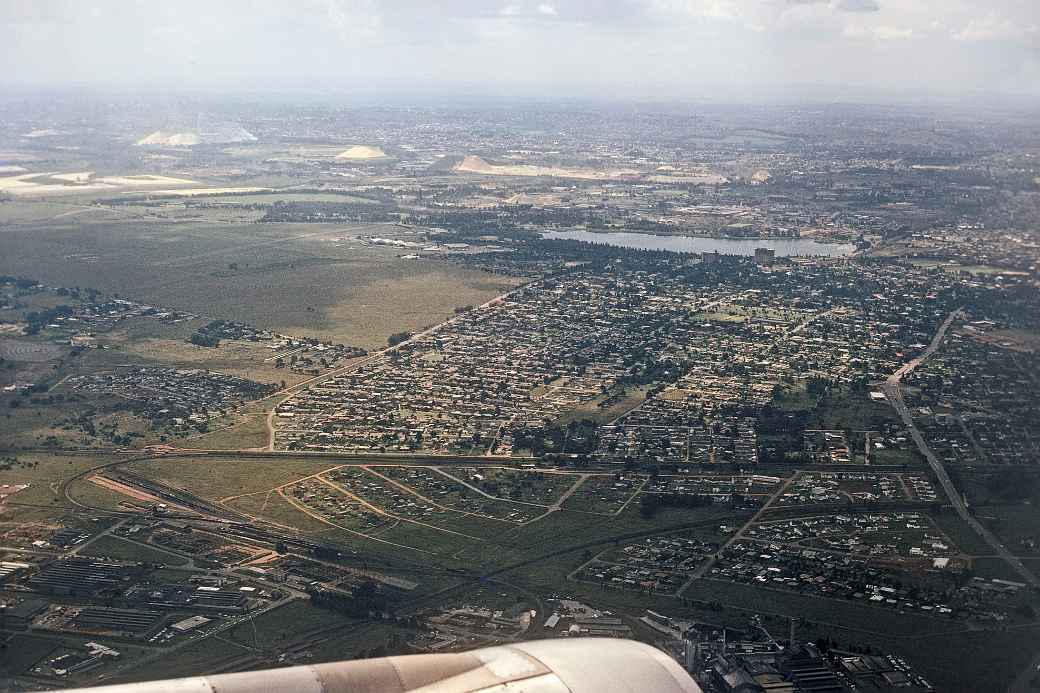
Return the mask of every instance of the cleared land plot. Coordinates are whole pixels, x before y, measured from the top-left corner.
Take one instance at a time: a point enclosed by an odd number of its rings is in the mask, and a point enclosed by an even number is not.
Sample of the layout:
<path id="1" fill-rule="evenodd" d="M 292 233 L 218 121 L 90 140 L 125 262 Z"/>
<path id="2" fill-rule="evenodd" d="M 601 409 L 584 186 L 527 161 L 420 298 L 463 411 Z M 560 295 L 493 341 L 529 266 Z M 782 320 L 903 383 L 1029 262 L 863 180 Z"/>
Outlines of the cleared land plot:
<path id="1" fill-rule="evenodd" d="M 64 349 L 52 344 L 24 340 L 6 339 L 0 339 L 0 358 L 12 361 L 21 361 L 33 363 L 38 363 L 56 360 L 64 353 Z"/>
<path id="2" fill-rule="evenodd" d="M 601 424 L 611 422 L 627 413 L 641 404 L 646 400 L 646 394 L 652 387 L 651 384 L 633 387 L 625 390 L 624 394 L 607 394 L 601 395 L 561 415 L 557 420 L 558 425 L 563 425 L 573 421 L 589 419 Z"/>

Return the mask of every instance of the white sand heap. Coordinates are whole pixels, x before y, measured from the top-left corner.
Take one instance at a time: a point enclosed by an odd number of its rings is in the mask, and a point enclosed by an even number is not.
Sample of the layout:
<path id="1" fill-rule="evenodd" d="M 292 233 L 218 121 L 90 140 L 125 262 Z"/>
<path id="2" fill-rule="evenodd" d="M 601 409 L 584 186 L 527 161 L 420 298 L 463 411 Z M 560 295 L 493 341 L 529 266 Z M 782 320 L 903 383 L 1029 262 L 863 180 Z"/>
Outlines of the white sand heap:
<path id="1" fill-rule="evenodd" d="M 135 142 L 139 146 L 189 147 L 204 144 L 231 144 L 257 141 L 257 137 L 242 127 L 232 124 L 224 124 L 197 130 L 175 131 L 158 130 Z"/>
<path id="2" fill-rule="evenodd" d="M 455 172 L 472 173 L 486 175 L 519 176 L 534 177 L 543 176 L 595 180 L 601 180 L 635 176 L 639 175 L 640 171 L 629 169 L 616 169 L 604 170 L 528 164 L 493 164 L 478 156 L 469 155 L 453 167 Z"/>
<path id="3" fill-rule="evenodd" d="M 337 159 L 361 160 L 369 159 L 386 158 L 387 154 L 381 148 L 372 146 L 360 145 L 350 147 L 336 156 Z"/>
<path id="4" fill-rule="evenodd" d="M 192 146 L 200 144 L 202 140 L 197 133 L 189 132 L 170 132 L 158 130 L 137 141 L 137 146 Z"/>

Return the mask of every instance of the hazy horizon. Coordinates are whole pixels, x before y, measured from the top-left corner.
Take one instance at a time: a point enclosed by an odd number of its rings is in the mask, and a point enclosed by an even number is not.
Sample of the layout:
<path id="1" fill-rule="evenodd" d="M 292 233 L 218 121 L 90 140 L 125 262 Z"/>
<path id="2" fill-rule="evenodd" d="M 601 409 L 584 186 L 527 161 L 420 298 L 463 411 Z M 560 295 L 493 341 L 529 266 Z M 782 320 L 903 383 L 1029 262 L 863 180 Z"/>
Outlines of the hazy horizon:
<path id="1" fill-rule="evenodd" d="M 872 94 L 977 96 L 980 92 L 1035 98 L 1040 94 L 1040 4 L 1027 0 L 995 0 L 982 6 L 968 0 L 654 0 L 523 1 L 375 2 L 368 0 L 310 0 L 298 3 L 255 2 L 119 4 L 111 2 L 29 2 L 6 0 L 0 26 L 0 55 L 9 67 L 0 81 L 18 89 L 86 88 L 118 90 L 367 95 L 455 93 L 477 99 L 527 97 L 655 101 L 757 101 L 839 96 L 851 100 L 869 100 Z"/>

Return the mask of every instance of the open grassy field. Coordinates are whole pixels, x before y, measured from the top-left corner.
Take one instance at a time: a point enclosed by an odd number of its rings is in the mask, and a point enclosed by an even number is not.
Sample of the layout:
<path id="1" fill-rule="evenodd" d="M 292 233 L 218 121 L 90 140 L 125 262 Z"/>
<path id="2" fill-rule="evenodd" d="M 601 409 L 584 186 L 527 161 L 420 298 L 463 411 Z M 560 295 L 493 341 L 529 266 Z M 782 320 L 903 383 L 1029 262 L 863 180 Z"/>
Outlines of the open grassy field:
<path id="1" fill-rule="evenodd" d="M 11 468 L 0 472 L 0 484 L 30 484 L 28 488 L 11 497 L 12 501 L 22 504 L 40 506 L 58 511 L 70 507 L 60 489 L 63 481 L 85 470 L 115 459 L 109 456 L 48 454 L 34 452 L 13 454 L 19 462 Z"/>
<path id="2" fill-rule="evenodd" d="M 963 553 L 971 555 L 987 555 L 993 551 L 983 539 L 954 513 L 951 511 L 943 513 L 937 513 L 930 516 L 938 528 L 946 534 L 958 547 Z"/>
<path id="3" fill-rule="evenodd" d="M 283 525 L 294 527 L 309 535 L 335 541 L 369 555 L 395 559 L 406 553 L 408 560 L 420 559 L 448 567 L 483 565 L 489 569 L 541 555 L 558 548 L 569 547 L 716 518 L 730 518 L 733 512 L 726 504 L 693 509 L 668 509 L 649 519 L 640 516 L 637 503 L 630 504 L 619 516 L 606 516 L 566 510 L 556 511 L 527 524 L 508 523 L 455 513 L 445 520 L 441 513 L 421 523 L 391 520 L 376 527 L 366 528 L 353 524 L 349 518 L 336 519 L 312 508 L 293 503 L 273 489 L 339 466 L 335 460 L 305 457 L 249 458 L 228 458 L 200 455 L 156 458 L 128 463 L 127 470 L 214 501 L 223 500 L 229 508 Z M 543 510 L 502 500 L 493 503 L 520 509 L 534 517 Z M 354 492 L 379 508 L 385 502 L 379 493 L 366 497 L 367 491 L 355 487 Z M 545 486 L 557 493 L 565 484 Z M 388 476 L 388 467 L 380 464 L 377 469 Z M 562 481 L 572 481 L 571 475 L 561 476 Z"/>
<path id="4" fill-rule="evenodd" d="M 235 414 L 211 426 L 210 432 L 203 434 L 197 434 L 177 440 L 177 446 L 182 448 L 199 449 L 238 450 L 248 448 L 264 448 L 269 440 L 266 422 L 267 414 L 259 409 L 259 405 L 245 407 L 246 410 Z"/>
<path id="5" fill-rule="evenodd" d="M 0 272 L 28 276 L 53 284 L 89 287 L 139 300 L 212 317 L 237 320 L 285 333 L 313 336 L 370 348 L 384 346 L 388 334 L 433 325 L 450 316 L 458 306 L 479 304 L 513 287 L 517 281 L 453 266 L 438 260 L 401 261 L 395 248 L 362 244 L 358 235 L 379 235 L 384 225 L 282 224 L 231 224 L 192 222 L 79 223 L 72 219 L 16 226 L 0 234 Z"/>
<path id="6" fill-rule="evenodd" d="M 98 343 L 106 346 L 105 352 L 93 351 L 83 355 L 92 361 L 104 358 L 109 362 L 124 363 L 131 360 L 180 368 L 203 368 L 261 382 L 279 384 L 283 381 L 290 386 L 308 377 L 294 373 L 288 368 L 275 368 L 274 357 L 278 352 L 267 347 L 265 343 L 239 340 L 221 340 L 217 348 L 196 346 L 188 342 L 189 336 L 208 321 L 195 320 L 174 324 L 165 324 L 154 319 L 139 318 L 123 322 L 114 330 L 99 336 Z"/>
<path id="7" fill-rule="evenodd" d="M 839 624 L 799 623 L 798 628 L 799 637 L 811 642 L 820 637 L 825 637 L 843 647 L 852 644 L 871 647 L 878 651 L 895 654 L 904 658 L 922 674 L 940 691 L 1003 691 L 1040 651 L 1040 626 L 994 630 L 965 631 L 952 629 L 950 631 L 908 636 L 893 636 L 889 634 L 872 635 Z M 777 631 L 783 633 L 781 626 Z"/>
<path id="8" fill-rule="evenodd" d="M 1040 505 L 1019 503 L 1020 504 L 1008 504 L 976 506 L 976 516 L 1014 552 L 1023 554 L 1040 555 L 1040 548 L 1030 548 L 1028 542 L 1032 541 L 1034 547 L 1040 546 Z"/>
<path id="9" fill-rule="evenodd" d="M 349 617 L 337 612 L 316 607 L 307 600 L 296 600 L 266 612 L 251 621 L 244 622 L 229 630 L 223 637 L 248 647 L 258 647 L 262 650 L 276 649 L 287 640 L 301 632 L 337 625 L 350 625 L 353 621 Z"/>
<path id="10" fill-rule="evenodd" d="M 188 563 L 188 559 L 173 553 L 146 546 L 140 543 L 128 541 L 111 536 L 104 536 L 92 542 L 81 554 L 83 555 L 107 557 L 127 561 L 158 563 L 174 566 L 180 566 Z"/>
<path id="11" fill-rule="evenodd" d="M 696 582 L 682 595 L 687 598 L 710 602 L 715 601 L 761 613 L 777 614 L 813 621 L 838 624 L 855 624 L 856 628 L 876 634 L 889 634 L 899 636 L 924 635 L 931 633 L 944 633 L 959 627 L 948 619 L 935 619 L 867 606 L 844 600 L 819 598 L 782 590 L 766 589 L 748 585 L 716 580 L 701 580 Z"/>
<path id="12" fill-rule="evenodd" d="M 160 482 L 183 489 L 206 499 L 218 501 L 227 497 L 264 491 L 337 466 L 335 461 L 312 458 L 233 458 L 199 456 L 195 457 L 167 457 L 130 463 L 127 467 L 129 471 Z"/>
<path id="13" fill-rule="evenodd" d="M 249 648 L 227 639 L 210 637 L 195 642 L 174 652 L 169 653 L 141 668 L 133 669 L 112 679 L 105 683 L 123 683 L 217 673 L 226 665 L 234 659 L 253 654 Z"/>

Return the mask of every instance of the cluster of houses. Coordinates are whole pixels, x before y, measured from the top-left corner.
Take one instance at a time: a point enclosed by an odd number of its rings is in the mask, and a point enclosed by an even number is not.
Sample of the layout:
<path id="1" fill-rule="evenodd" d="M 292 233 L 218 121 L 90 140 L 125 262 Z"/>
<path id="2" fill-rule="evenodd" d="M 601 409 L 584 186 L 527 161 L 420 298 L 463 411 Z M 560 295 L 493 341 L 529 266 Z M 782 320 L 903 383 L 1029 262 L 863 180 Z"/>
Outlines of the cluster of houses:
<path id="1" fill-rule="evenodd" d="M 1040 355 L 1033 351 L 1013 350 L 973 338 L 972 332 L 948 334 L 941 349 L 911 374 L 906 381 L 913 388 L 907 401 L 926 436 L 930 448 L 945 462 L 961 465 L 991 464 L 1032 465 L 1037 464 L 1040 447 L 1036 402 L 1036 374 L 1040 368 Z M 967 326 L 989 331 L 993 326 L 976 322 Z"/>
<path id="2" fill-rule="evenodd" d="M 264 360 L 273 363 L 276 368 L 287 368 L 295 373 L 314 376 L 341 365 L 346 360 L 366 356 L 368 351 L 358 347 L 324 341 L 311 337 L 290 336 L 263 329 L 244 323 L 225 320 L 215 320 L 198 329 L 197 334 L 202 335 L 210 344 L 222 340 L 261 342 L 274 354 Z"/>
<path id="3" fill-rule="evenodd" d="M 719 544 L 681 536 L 658 536 L 648 538 L 638 543 L 607 551 L 581 567 L 572 577 L 577 580 L 593 582 L 614 588 L 675 594 L 679 592 L 697 567 L 719 550 Z"/>
<path id="4" fill-rule="evenodd" d="M 751 466 L 758 463 L 758 447 L 753 418 L 721 414 L 712 416 L 689 397 L 683 400 L 666 399 L 654 395 L 642 405 L 623 416 L 614 423 L 600 427 L 598 455 L 607 460 L 630 459 L 648 460 L 663 464 L 730 464 L 738 466 Z M 730 391 L 722 398 L 730 401 L 733 397 L 734 391 Z"/>
<path id="5" fill-rule="evenodd" d="M 948 556 L 957 553 L 950 541 L 934 527 L 928 517 L 919 513 L 905 512 L 901 513 L 875 513 L 827 515 L 759 523 L 745 531 L 744 536 L 771 545 L 794 545 L 814 547 L 825 547 L 832 550 L 872 556 L 903 557 Z"/>
<path id="6" fill-rule="evenodd" d="M 800 594 L 857 601 L 869 605 L 935 616 L 960 617 L 1004 621 L 1015 606 L 1014 597 L 1024 585 L 1004 580 L 960 579 L 959 573 L 966 565 L 957 557 L 958 549 L 921 513 L 872 513 L 856 515 L 817 516 L 759 523 L 746 530 L 739 540 L 726 547 L 707 573 L 710 578 L 796 592 Z"/>
<path id="7" fill-rule="evenodd" d="M 597 410 L 640 387 L 650 390 L 617 419 L 602 427 L 596 454 L 608 459 L 638 458 L 643 461 L 754 464 L 759 457 L 754 414 L 771 401 L 776 385 L 812 376 L 841 384 L 885 377 L 910 357 L 911 345 L 927 339 L 943 316 L 937 302 L 937 279 L 880 265 L 850 268 L 831 263 L 806 262 L 775 269 L 762 284 L 696 288 L 674 271 L 649 272 L 612 265 L 600 271 L 579 269 L 534 283 L 490 305 L 466 313 L 395 348 L 361 370 L 318 383 L 279 405 L 276 444 L 281 449 L 362 452 L 426 451 L 459 454 L 516 454 L 514 432 L 552 423 L 565 414 Z M 847 282 L 847 292 L 826 294 L 819 287 Z M 831 456 L 847 449 L 847 444 L 832 446 Z M 716 319 L 716 310 L 731 311 Z"/>
<path id="8" fill-rule="evenodd" d="M 97 395 L 113 395 L 137 402 L 141 412 L 153 420 L 180 425 L 204 425 L 211 419 L 223 415 L 247 401 L 263 397 L 274 390 L 274 386 L 202 369 L 183 369 L 159 367 L 128 367 L 105 373 L 71 376 L 66 383 L 69 388 Z"/>
<path id="9" fill-rule="evenodd" d="M 426 521 L 441 519 L 453 513 L 457 513 L 511 522 L 525 522 L 541 512 L 539 507 L 513 505 L 484 494 L 470 484 L 480 482 L 479 474 L 471 475 L 469 482 L 455 477 L 449 472 L 442 473 L 432 469 L 422 470 L 431 475 L 401 473 L 390 467 L 374 473 L 355 467 L 345 467 L 327 474 L 328 478 L 346 490 L 394 516 Z M 425 480 L 422 490 L 413 490 L 405 483 Z M 433 499 L 425 500 L 427 490 L 437 489 Z M 434 482 L 432 476 L 441 476 L 442 482 Z"/>
<path id="10" fill-rule="evenodd" d="M 355 497 L 350 496 L 335 487 L 316 478 L 307 478 L 288 487 L 285 491 L 290 501 L 324 517 L 333 520 L 338 524 L 361 530 L 369 530 L 381 527 L 387 523 L 387 517 L 373 510 Z"/>
<path id="11" fill-rule="evenodd" d="M 935 500 L 935 493 L 931 484 L 923 475 L 854 471 L 842 472 L 800 472 L 775 502 L 780 505 L 859 504 L 864 504 L 915 499 L 929 502 Z"/>
<path id="12" fill-rule="evenodd" d="M 680 475 L 663 475 L 651 478 L 644 490 L 648 492 L 661 493 L 671 493 L 706 496 L 719 503 L 731 501 L 735 495 L 745 500 L 756 500 L 761 503 L 776 490 L 781 481 L 779 477 L 760 475 L 728 475 L 694 476 L 683 474 L 684 469 L 679 469 Z"/>

